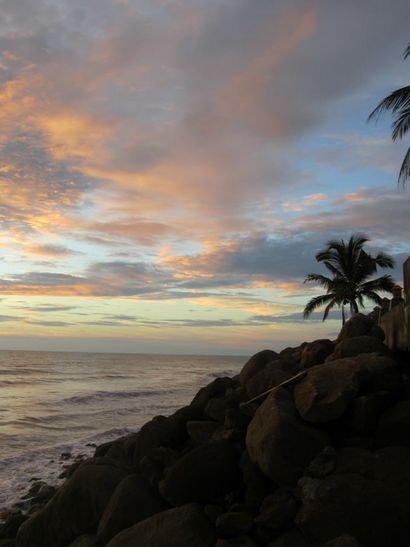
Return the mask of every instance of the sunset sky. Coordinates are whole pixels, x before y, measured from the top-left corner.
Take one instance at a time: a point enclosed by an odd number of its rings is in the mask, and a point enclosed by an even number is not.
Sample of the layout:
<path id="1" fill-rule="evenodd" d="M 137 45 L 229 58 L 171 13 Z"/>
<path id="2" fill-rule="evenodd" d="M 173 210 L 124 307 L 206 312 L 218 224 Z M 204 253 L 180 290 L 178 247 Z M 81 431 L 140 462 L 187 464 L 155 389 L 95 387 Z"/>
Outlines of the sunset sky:
<path id="1" fill-rule="evenodd" d="M 410 59 L 403 61 L 403 51 L 409 40 L 409 0 L 2 0 L 0 16 L 0 198 L 1 202 L 0 277 L 0 349 L 181 353 L 249 354 L 264 348 L 279 349 L 318 337 L 335 337 L 341 324 L 338 315 L 323 324 L 319 313 L 306 322 L 301 318 L 304 305 L 319 289 L 302 284 L 306 273 L 320 271 L 313 255 L 331 238 L 349 237 L 353 231 L 369 234 L 372 250 L 384 249 L 397 258 L 396 279 L 401 282 L 401 263 L 410 253 L 409 229 L 410 183 L 406 192 L 397 187 L 398 170 L 408 142 L 391 144 L 389 116 L 376 125 L 365 120 L 378 101 L 394 89 L 410 83 Z"/>

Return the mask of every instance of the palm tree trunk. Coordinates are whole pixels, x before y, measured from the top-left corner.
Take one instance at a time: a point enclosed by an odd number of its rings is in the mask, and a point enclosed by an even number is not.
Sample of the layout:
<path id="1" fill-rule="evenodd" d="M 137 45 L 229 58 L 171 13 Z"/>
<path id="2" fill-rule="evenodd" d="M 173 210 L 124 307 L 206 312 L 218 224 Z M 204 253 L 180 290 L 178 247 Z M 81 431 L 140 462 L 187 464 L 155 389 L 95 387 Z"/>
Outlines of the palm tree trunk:
<path id="1" fill-rule="evenodd" d="M 342 325 L 346 324 L 345 323 L 345 311 L 343 303 L 342 305 Z"/>

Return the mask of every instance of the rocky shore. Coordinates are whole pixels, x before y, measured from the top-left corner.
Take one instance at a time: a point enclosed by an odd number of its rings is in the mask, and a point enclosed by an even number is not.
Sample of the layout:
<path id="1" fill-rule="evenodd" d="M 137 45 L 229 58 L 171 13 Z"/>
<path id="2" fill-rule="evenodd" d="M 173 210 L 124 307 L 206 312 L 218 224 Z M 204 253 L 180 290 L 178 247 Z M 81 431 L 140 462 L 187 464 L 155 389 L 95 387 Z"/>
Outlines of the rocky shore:
<path id="1" fill-rule="evenodd" d="M 32 506 L 29 515 L 13 510 L 0 528 L 0 547 L 297 547 L 404 547 L 410 545 L 410 365 L 408 357 L 391 353 L 383 342 L 384 333 L 369 317 L 357 315 L 344 325 L 336 341 L 318 340 L 279 352 L 265 350 L 253 355 L 236 378 L 218 378 L 198 392 L 190 404 L 168 417 L 157 416 L 143 426 L 139 432 L 97 447 L 93 457 L 68 467 L 66 481 L 55 490 L 43 485 L 39 489 L 40 498 Z"/>

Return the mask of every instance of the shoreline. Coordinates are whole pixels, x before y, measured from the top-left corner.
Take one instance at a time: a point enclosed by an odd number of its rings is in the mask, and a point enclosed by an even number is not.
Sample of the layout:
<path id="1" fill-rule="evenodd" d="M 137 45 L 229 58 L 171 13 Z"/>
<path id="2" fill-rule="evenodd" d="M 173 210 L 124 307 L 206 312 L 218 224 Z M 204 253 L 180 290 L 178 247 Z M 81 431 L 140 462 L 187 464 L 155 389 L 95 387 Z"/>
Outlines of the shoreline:
<path id="1" fill-rule="evenodd" d="M 139 431 L 97 446 L 94 455 L 69 471 L 67 480 L 22 524 L 15 515 L 14 529 L 0 546 L 35 547 L 124 547 L 128 546 L 213 547 L 244 546 L 294 547 L 337 546 L 387 547 L 392 538 L 396 547 L 405 547 L 410 536 L 410 485 L 408 431 L 410 424 L 410 359 L 400 359 L 382 343 L 383 333 L 368 317 L 359 315 L 347 322 L 336 341 L 318 340 L 278 352 L 263 350 L 247 361 L 238 376 L 217 378 L 197 392 L 191 403 L 167 417 L 158 416 L 144 424 Z M 242 404 L 272 388 L 271 392 L 249 404 Z M 348 534 L 350 543 L 341 543 L 340 537 Z M 299 382 L 287 382 L 299 374 Z"/>

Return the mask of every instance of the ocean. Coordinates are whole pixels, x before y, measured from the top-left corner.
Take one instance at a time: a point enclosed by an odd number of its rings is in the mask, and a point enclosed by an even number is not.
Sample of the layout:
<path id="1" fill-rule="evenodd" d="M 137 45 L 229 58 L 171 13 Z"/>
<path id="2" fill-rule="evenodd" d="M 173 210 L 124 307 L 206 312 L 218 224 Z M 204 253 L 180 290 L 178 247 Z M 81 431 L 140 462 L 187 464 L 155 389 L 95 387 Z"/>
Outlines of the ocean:
<path id="1" fill-rule="evenodd" d="M 55 485 L 65 463 L 72 462 L 78 455 L 91 455 L 96 445 L 137 430 L 147 421 L 157 414 L 167 415 L 188 403 L 199 389 L 218 376 L 231 376 L 238 374 L 247 357 L 167 355 L 37 352 L 19 351 L 0 351 L 0 512 L 22 498 L 32 480 L 42 480 Z"/>

